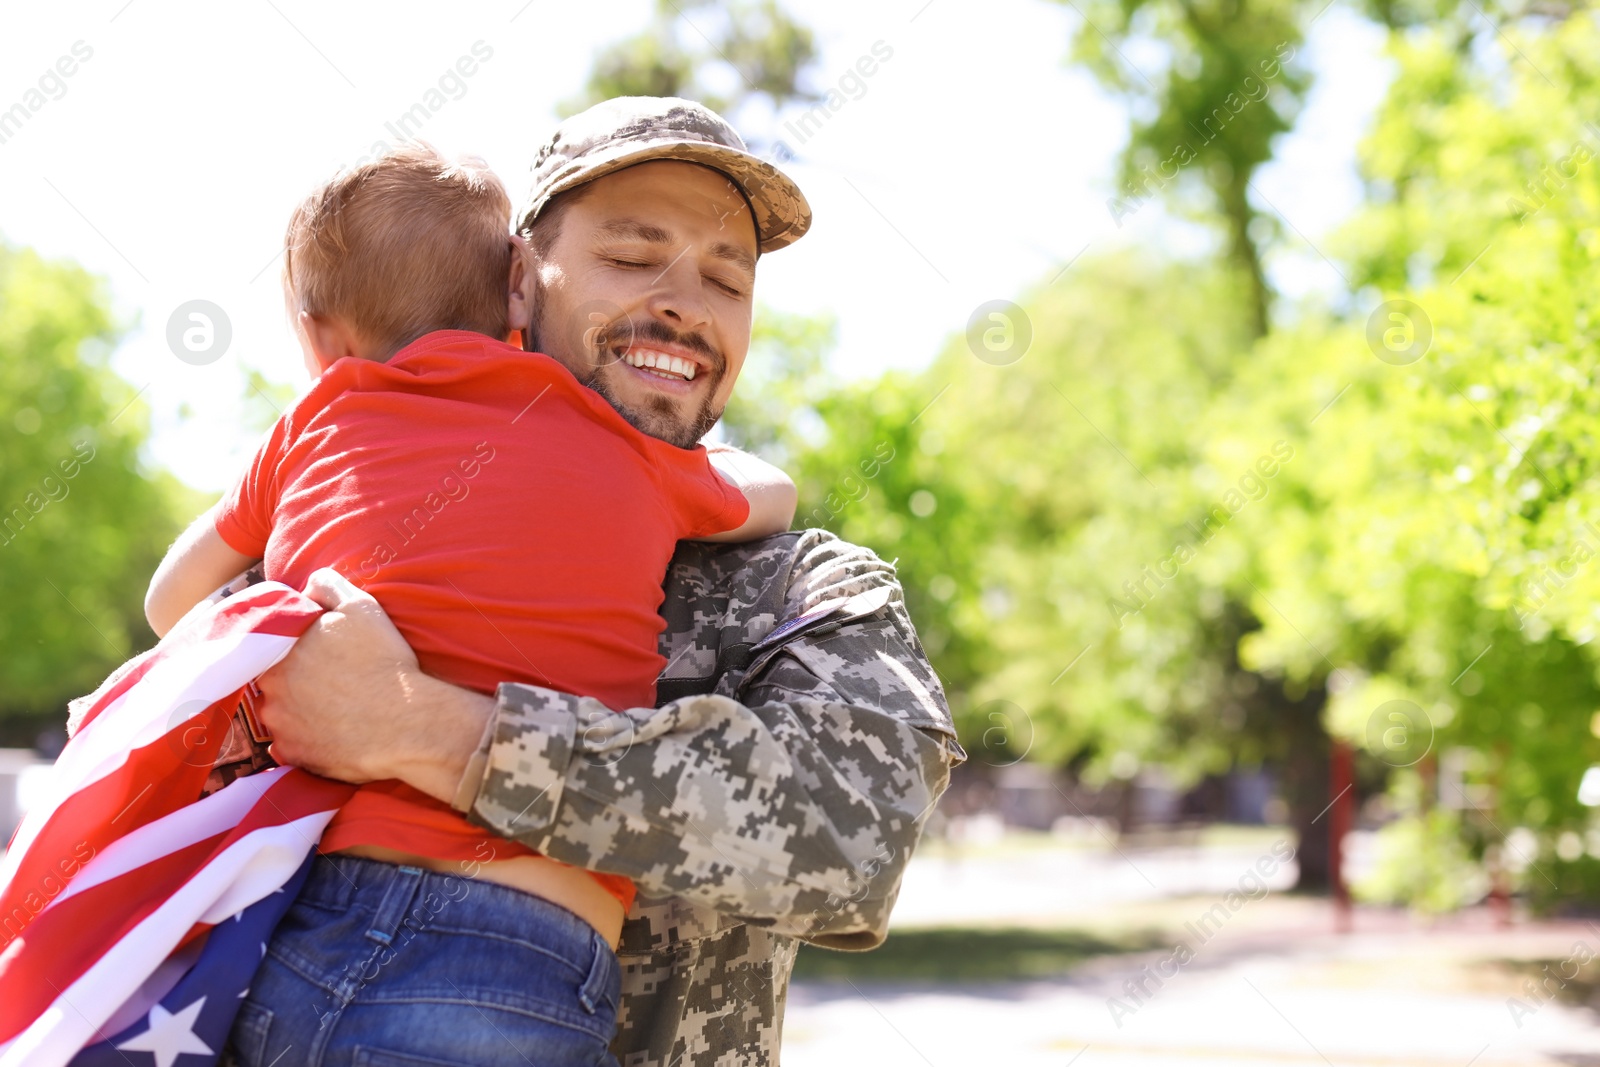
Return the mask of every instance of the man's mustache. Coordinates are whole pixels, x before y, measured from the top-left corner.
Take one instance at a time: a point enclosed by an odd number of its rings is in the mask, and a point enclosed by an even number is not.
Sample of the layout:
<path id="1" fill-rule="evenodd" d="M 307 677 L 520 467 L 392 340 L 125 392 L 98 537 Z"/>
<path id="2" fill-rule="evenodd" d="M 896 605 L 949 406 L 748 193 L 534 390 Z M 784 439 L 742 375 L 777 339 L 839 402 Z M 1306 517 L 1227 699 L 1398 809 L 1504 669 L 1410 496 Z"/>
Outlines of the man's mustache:
<path id="1" fill-rule="evenodd" d="M 631 351 L 636 345 L 643 345 L 650 342 L 681 347 L 704 357 L 710 366 L 711 373 L 720 376 L 725 370 L 726 361 L 720 351 L 697 331 L 680 332 L 654 319 L 638 323 L 624 317 L 609 323 L 591 333 L 593 347 L 602 352 L 620 346 L 623 352 Z"/>

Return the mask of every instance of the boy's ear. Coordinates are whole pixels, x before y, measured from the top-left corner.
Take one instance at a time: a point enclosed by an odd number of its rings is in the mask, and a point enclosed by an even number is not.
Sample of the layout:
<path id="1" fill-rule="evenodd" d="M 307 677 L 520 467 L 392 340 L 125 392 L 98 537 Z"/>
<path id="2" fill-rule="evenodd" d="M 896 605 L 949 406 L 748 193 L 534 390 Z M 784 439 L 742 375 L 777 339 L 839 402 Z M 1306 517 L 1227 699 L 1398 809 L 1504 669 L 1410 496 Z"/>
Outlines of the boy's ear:
<path id="1" fill-rule="evenodd" d="M 350 357 L 362 358 L 363 348 L 359 341 L 344 323 L 337 319 L 318 316 L 302 310 L 297 319 L 303 340 L 308 370 L 316 376 L 324 372 L 341 358 Z"/>
<path id="2" fill-rule="evenodd" d="M 525 336 L 531 328 L 536 312 L 534 305 L 534 275 L 531 262 L 531 252 L 524 237 L 520 235 L 509 235 L 512 251 L 508 288 L 507 333 L 518 332 Z"/>

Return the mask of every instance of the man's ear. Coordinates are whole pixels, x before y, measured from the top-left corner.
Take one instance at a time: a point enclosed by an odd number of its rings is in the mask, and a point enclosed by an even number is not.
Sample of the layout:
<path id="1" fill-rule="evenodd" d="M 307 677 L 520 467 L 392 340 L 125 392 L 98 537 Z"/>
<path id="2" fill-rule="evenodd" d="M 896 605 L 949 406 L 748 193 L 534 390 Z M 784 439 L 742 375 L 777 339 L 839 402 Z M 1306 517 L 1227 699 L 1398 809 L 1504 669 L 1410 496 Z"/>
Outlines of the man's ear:
<path id="1" fill-rule="evenodd" d="M 507 333 L 520 332 L 525 338 L 534 322 L 537 310 L 534 306 L 534 275 L 531 262 L 531 251 L 525 238 L 520 235 L 509 235 L 512 251 L 508 287 Z"/>
<path id="2" fill-rule="evenodd" d="M 315 362 L 315 373 L 324 372 L 341 358 L 349 357 L 362 358 L 364 347 L 348 326 L 338 319 L 315 315 L 302 310 L 298 317 L 298 324 L 305 342 L 308 358 L 308 370 L 313 368 L 309 365 Z"/>

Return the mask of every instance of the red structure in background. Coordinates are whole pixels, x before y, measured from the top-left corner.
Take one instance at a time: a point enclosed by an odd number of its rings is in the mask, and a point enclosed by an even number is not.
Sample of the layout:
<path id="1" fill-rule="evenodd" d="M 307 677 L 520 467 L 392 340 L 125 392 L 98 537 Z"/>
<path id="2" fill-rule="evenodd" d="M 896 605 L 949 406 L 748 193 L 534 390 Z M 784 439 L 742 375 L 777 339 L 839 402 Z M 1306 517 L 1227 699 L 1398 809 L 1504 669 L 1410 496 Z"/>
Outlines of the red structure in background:
<path id="1" fill-rule="evenodd" d="M 1355 797 L 1354 792 L 1354 754 L 1349 745 L 1337 739 L 1332 742 L 1330 758 L 1330 800 L 1327 816 L 1329 820 L 1329 860 L 1330 880 L 1333 892 L 1336 932 L 1347 933 L 1352 929 L 1350 895 L 1343 868 L 1343 843 L 1354 822 Z"/>
<path id="2" fill-rule="evenodd" d="M 1503 929 L 1511 927 L 1513 918 L 1510 887 L 1510 873 L 1507 866 L 1506 854 L 1507 846 L 1503 840 L 1492 845 L 1487 856 L 1490 880 L 1489 906 L 1496 926 Z M 1494 810 L 1501 795 L 1504 768 L 1509 758 L 1509 743 L 1503 738 L 1495 742 L 1493 758 L 1490 766 L 1489 793 L 1483 805 L 1483 810 Z M 1498 831 L 1492 820 L 1486 817 L 1491 829 Z"/>

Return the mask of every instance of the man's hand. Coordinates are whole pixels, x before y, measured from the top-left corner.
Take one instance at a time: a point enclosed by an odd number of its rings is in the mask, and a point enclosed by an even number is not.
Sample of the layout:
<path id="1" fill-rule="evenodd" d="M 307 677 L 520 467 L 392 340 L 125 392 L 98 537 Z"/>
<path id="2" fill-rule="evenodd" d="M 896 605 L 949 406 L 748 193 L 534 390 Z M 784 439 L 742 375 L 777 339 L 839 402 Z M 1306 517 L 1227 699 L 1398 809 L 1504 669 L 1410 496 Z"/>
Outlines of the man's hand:
<path id="1" fill-rule="evenodd" d="M 397 778 L 438 799 L 449 802 L 494 709 L 494 699 L 423 675 L 411 649 L 375 600 L 329 568 L 312 574 L 304 593 L 327 610 L 301 637 L 284 661 L 261 676 L 258 683 L 264 695 L 259 717 L 274 736 L 269 752 L 279 762 L 352 783 Z"/>

